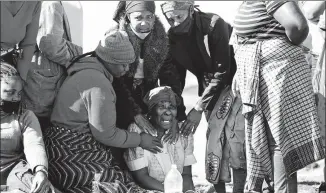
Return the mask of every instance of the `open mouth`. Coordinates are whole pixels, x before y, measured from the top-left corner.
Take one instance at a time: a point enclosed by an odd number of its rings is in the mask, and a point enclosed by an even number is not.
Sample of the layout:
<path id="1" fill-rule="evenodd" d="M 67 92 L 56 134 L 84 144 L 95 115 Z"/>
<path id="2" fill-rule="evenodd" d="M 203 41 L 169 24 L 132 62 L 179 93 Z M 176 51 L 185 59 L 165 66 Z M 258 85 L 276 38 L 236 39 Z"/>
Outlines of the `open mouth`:
<path id="1" fill-rule="evenodd" d="M 170 120 L 163 120 L 165 119 L 161 120 L 161 123 L 164 125 L 168 125 L 172 124 L 172 119 Z"/>

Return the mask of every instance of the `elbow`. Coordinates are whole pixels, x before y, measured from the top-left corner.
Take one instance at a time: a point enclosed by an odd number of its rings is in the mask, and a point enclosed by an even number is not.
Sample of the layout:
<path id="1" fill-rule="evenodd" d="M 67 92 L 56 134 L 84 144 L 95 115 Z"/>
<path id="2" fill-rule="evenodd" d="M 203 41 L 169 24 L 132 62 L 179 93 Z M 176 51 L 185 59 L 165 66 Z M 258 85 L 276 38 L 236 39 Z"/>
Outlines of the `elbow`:
<path id="1" fill-rule="evenodd" d="M 305 21 L 300 24 L 295 26 L 294 26 L 289 30 L 287 30 L 287 34 L 291 42 L 296 45 L 300 45 L 307 37 L 309 33 L 309 27 L 306 21 Z"/>
<path id="2" fill-rule="evenodd" d="M 319 19 L 320 12 L 319 14 L 318 11 L 305 11 L 304 14 L 307 20 L 308 20 L 313 22 Z"/>
<path id="3" fill-rule="evenodd" d="M 296 33 L 301 34 L 298 36 L 300 36 L 299 40 L 301 44 L 305 39 L 306 39 L 309 33 L 309 27 L 307 21 L 303 22 L 299 27 L 298 25 L 298 32 Z"/>

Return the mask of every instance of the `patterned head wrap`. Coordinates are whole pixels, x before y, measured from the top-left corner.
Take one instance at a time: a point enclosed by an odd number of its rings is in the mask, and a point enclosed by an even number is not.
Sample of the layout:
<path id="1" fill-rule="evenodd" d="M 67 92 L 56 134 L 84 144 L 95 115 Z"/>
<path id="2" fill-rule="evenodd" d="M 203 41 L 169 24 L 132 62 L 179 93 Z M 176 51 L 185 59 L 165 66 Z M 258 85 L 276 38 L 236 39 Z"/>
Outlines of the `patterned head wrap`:
<path id="1" fill-rule="evenodd" d="M 20 76 L 16 68 L 12 65 L 6 62 L 2 61 L 1 62 L 1 71 L 0 75 L 1 79 L 9 77 L 18 76 Z"/>
<path id="2" fill-rule="evenodd" d="M 155 11 L 155 2 L 153 1 L 119 1 L 117 5 L 117 7 L 113 15 L 113 20 L 119 23 L 119 20 L 126 17 L 126 14 L 139 11 L 143 11 L 146 10 L 152 12 L 154 15 Z"/>
<path id="3" fill-rule="evenodd" d="M 176 10 L 188 10 L 190 6 L 194 6 L 195 1 L 189 0 L 184 0 L 180 1 L 164 1 L 161 5 L 162 10 L 163 14 L 169 11 Z"/>
<path id="4" fill-rule="evenodd" d="M 126 1 L 126 13 L 130 13 L 140 11 L 149 11 L 153 13 L 155 13 L 155 5 L 154 1 Z"/>
<path id="5" fill-rule="evenodd" d="M 147 93 L 143 100 L 146 105 L 147 105 L 149 112 L 153 109 L 152 108 L 160 102 L 163 101 L 168 101 L 177 106 L 180 104 L 180 100 L 179 97 L 175 94 L 171 88 L 172 87 L 165 86 L 161 86 L 163 87 L 158 87 L 151 90 Z"/>

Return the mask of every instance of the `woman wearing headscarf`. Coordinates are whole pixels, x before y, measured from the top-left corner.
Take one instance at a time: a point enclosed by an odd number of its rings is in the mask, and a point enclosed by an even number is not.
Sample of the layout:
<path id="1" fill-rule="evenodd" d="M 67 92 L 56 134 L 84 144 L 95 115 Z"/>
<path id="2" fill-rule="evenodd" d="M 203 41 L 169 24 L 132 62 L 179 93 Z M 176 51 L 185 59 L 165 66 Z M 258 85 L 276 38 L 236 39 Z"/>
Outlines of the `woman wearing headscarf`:
<path id="1" fill-rule="evenodd" d="M 182 88 L 185 85 L 186 73 L 187 69 L 196 76 L 198 81 L 198 93 L 201 97 L 194 107 L 189 113 L 186 120 L 181 127 L 181 132 L 187 136 L 190 132 L 194 133 L 200 122 L 202 114 L 204 111 L 208 122 L 206 154 L 205 164 L 206 168 L 206 179 L 213 184 L 216 191 L 220 193 L 226 192 L 225 184 L 231 181 L 230 165 L 233 172 L 233 192 L 243 192 L 246 173 L 244 118 L 241 113 L 242 108 L 241 99 L 233 95 L 231 91 L 231 85 L 233 76 L 236 69 L 236 64 L 234 58 L 233 47 L 229 45 L 229 40 L 232 30 L 231 26 L 227 23 L 219 16 L 215 14 L 196 11 L 194 1 L 186 1 L 166 1 L 161 4 L 162 12 L 171 26 L 168 33 L 170 45 L 170 56 L 172 57 L 173 63 L 177 68 L 182 81 Z"/>
<path id="2" fill-rule="evenodd" d="M 296 2 L 280 1 L 245 1 L 241 5 L 235 18 L 234 25 L 235 34 L 233 43 L 235 47 L 235 56 L 237 63 L 237 70 L 233 84 L 233 91 L 242 97 L 243 111 L 246 121 L 247 179 L 245 189 L 250 192 L 260 192 L 264 178 L 271 178 L 274 183 L 274 191 L 278 193 L 288 193 L 297 192 L 297 181 L 296 172 L 309 164 L 321 159 L 325 156 L 318 121 L 311 80 L 311 71 L 299 46 L 307 36 L 309 30 L 306 19 L 300 10 Z"/>
<path id="3" fill-rule="evenodd" d="M 183 192 L 194 192 L 195 189 L 193 184 L 191 166 L 197 162 L 193 153 L 194 147 L 194 140 L 192 134 L 187 137 L 180 136 L 175 144 L 163 143 L 162 153 L 154 154 L 140 147 L 134 148 L 130 148 L 125 152 L 124 157 L 129 168 L 136 182 L 138 182 L 139 186 L 147 190 L 154 190 L 164 192 L 164 180 L 168 172 L 170 171 L 172 164 L 176 165 L 183 178 Z M 173 127 L 173 122 L 177 122 L 177 105 L 181 102 L 179 98 L 169 86 L 162 86 L 150 90 L 143 99 L 148 109 L 148 113 L 147 116 L 154 127 L 158 138 L 162 139 L 165 134 Z M 132 123 L 129 127 L 129 132 L 134 132 L 141 133 L 142 131 L 136 124 Z"/>
<path id="4" fill-rule="evenodd" d="M 115 92 L 112 86 L 113 77 L 119 77 L 124 75 L 129 69 L 129 64 L 135 61 L 135 54 L 132 46 L 126 34 L 122 32 L 115 31 L 106 35 L 99 43 L 95 51 L 81 55 L 75 59 L 68 69 L 68 75 L 61 87 L 57 96 L 51 116 L 51 120 L 52 126 L 44 131 L 46 149 L 49 157 L 49 179 L 51 179 L 57 188 L 66 193 L 88 193 L 92 192 L 92 182 L 96 182 L 98 186 L 102 187 L 101 192 L 106 192 L 127 193 L 134 184 L 127 171 L 121 170 L 112 154 L 111 147 L 128 148 L 141 147 L 155 153 L 160 151 L 161 144 L 159 140 L 146 133 L 141 133 L 129 132 L 121 129 L 116 126 L 116 97 Z"/>
<path id="5" fill-rule="evenodd" d="M 23 82 L 17 70 L 10 64 L 1 61 L 1 95 L 0 103 L 1 125 L 1 136 L 0 163 L 1 185 L 5 185 L 8 187 L 7 191 L 11 191 L 19 189 L 24 192 L 47 193 L 50 187 L 50 183 L 47 178 L 48 172 L 48 161 L 43 141 L 41 129 L 38 121 L 35 115 L 32 111 L 20 109 L 21 91 L 22 93 Z"/>
<path id="6" fill-rule="evenodd" d="M 169 85 L 181 98 L 181 87 L 177 72 L 175 68 L 172 64 L 170 58 L 167 58 L 168 48 L 168 39 L 163 25 L 159 19 L 155 14 L 155 1 L 120 1 L 113 19 L 118 23 L 112 30 L 118 29 L 126 32 L 135 51 L 136 59 L 130 66 L 129 72 L 123 77 L 114 80 L 114 88 L 117 94 L 117 122 L 119 126 L 127 129 L 130 124 L 135 121 L 143 129 L 153 130 L 153 128 L 142 114 L 147 114 L 147 109 L 142 99 L 148 91 L 160 85 Z M 182 101 L 178 109 L 178 120 L 184 120 L 185 116 L 185 108 Z M 175 128 L 173 133 L 172 140 L 177 138 Z"/>
<path id="7" fill-rule="evenodd" d="M 25 81 L 35 49 L 36 41 L 36 37 L 38 32 L 39 22 L 41 7 L 42 2 L 38 1 L 1 1 L 1 55 L 1 59 L 7 62 L 16 66 L 19 73 L 23 80 Z"/>

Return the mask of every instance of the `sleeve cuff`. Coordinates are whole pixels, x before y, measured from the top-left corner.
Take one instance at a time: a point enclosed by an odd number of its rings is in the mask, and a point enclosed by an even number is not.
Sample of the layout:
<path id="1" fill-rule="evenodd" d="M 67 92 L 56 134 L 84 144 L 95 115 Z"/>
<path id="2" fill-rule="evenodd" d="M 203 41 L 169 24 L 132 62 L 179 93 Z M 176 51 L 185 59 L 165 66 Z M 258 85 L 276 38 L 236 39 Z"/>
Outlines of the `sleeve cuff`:
<path id="1" fill-rule="evenodd" d="M 185 157 L 184 166 L 189 166 L 194 164 L 197 163 L 195 156 L 192 154 L 190 155 L 188 155 Z"/>
<path id="2" fill-rule="evenodd" d="M 202 102 L 200 101 L 198 101 L 194 107 L 195 110 L 201 112 L 205 111 L 204 110 L 204 107 L 202 106 L 204 106 Z"/>
<path id="3" fill-rule="evenodd" d="M 27 159 L 27 161 L 30 166 L 30 168 L 34 173 L 35 171 L 35 169 L 39 166 L 44 166 L 47 170 L 48 168 L 48 164 L 46 160 L 43 160 L 43 162 L 41 158 L 40 160 L 31 162 L 30 160 L 29 163 Z"/>
<path id="4" fill-rule="evenodd" d="M 130 161 L 126 161 L 126 163 L 130 171 L 134 171 L 139 170 L 148 166 L 147 160 L 145 158 L 141 158 L 136 160 Z"/>

